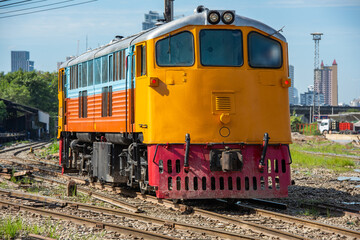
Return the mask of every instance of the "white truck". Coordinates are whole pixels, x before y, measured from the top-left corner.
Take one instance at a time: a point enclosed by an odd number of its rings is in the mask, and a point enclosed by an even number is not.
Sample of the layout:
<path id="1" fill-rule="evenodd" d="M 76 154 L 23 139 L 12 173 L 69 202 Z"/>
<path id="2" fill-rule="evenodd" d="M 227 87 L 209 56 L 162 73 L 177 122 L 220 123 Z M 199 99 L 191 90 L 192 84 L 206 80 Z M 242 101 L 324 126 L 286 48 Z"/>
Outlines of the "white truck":
<path id="1" fill-rule="evenodd" d="M 338 132 L 339 130 L 339 126 L 338 122 L 330 119 L 323 119 L 319 121 L 318 122 L 318 128 L 321 134 L 326 134 L 330 132 L 330 131 L 334 132 Z"/>

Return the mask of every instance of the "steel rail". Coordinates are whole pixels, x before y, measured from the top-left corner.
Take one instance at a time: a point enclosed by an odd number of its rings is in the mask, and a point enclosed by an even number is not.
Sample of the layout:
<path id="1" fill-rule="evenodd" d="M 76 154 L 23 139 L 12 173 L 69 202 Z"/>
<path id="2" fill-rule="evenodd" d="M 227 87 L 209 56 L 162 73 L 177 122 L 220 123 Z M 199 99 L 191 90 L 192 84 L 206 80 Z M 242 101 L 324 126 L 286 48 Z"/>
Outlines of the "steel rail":
<path id="1" fill-rule="evenodd" d="M 38 195 L 16 191 L 12 191 L 1 189 L 0 190 L 0 195 L 5 196 L 19 198 L 24 199 L 28 199 L 34 201 L 39 201 L 44 202 L 49 204 L 53 204 L 59 206 L 59 207 L 63 207 L 67 205 L 67 201 L 64 201 L 60 199 L 57 199 L 45 196 Z"/>
<path id="2" fill-rule="evenodd" d="M 28 238 L 32 239 L 33 240 L 56 240 L 56 239 L 48 237 L 40 236 L 42 235 L 33 234 L 29 233 L 31 234 L 28 234 Z"/>
<path id="3" fill-rule="evenodd" d="M 272 201 L 262 199 L 252 198 L 250 199 L 245 199 L 240 201 L 243 201 L 248 202 L 254 204 L 261 205 L 265 206 L 279 209 L 284 210 L 285 210 L 287 209 L 287 205 L 285 204 Z"/>
<path id="4" fill-rule="evenodd" d="M 325 231 L 333 233 L 339 233 L 348 236 L 358 238 L 360 238 L 360 232 L 355 231 L 353 230 L 325 224 L 318 222 L 295 217 L 288 215 L 271 211 L 261 209 L 243 205 L 241 204 L 234 204 L 236 205 L 232 205 L 240 209 L 245 209 L 265 217 L 270 217 L 274 219 L 280 220 L 291 223 L 296 223 L 301 224 L 307 227 L 324 230 Z"/>
<path id="5" fill-rule="evenodd" d="M 337 206 L 332 204 L 326 203 L 322 203 L 319 205 L 322 205 L 327 208 L 327 207 L 330 208 L 335 208 L 333 209 L 337 210 L 345 212 L 343 213 L 356 214 L 356 216 L 360 217 L 360 210 L 349 208 L 341 206 Z"/>
<path id="6" fill-rule="evenodd" d="M 137 197 L 147 201 L 178 209 L 182 211 L 191 211 L 195 214 L 206 217 L 216 220 L 233 224 L 245 229 L 250 229 L 256 232 L 268 235 L 274 237 L 282 239 L 308 239 L 308 238 L 279 230 L 261 225 L 260 224 L 252 223 L 238 219 L 235 219 L 224 215 L 201 209 L 197 208 L 190 208 L 189 206 L 172 202 L 172 201 L 161 199 L 152 196 L 144 195 L 138 193 Z"/>
<path id="7" fill-rule="evenodd" d="M 50 143 L 51 142 L 43 142 L 41 143 L 32 145 L 24 147 L 25 149 L 29 147 L 36 148 L 42 147 Z M 16 156 L 25 150 L 21 148 L 21 149 L 13 154 L 13 156 Z"/>
<path id="8" fill-rule="evenodd" d="M 133 213 L 116 209 L 108 208 L 92 205 L 81 203 L 74 202 L 47 197 L 39 196 L 31 194 L 19 192 L 12 192 L 4 190 L 0 190 L 0 194 L 12 197 L 16 197 L 38 201 L 42 201 L 46 203 L 53 203 L 58 201 L 68 206 L 79 210 L 86 211 L 94 212 L 104 214 L 108 214 L 138 220 L 160 225 L 164 225 L 180 230 L 188 230 L 212 235 L 229 239 L 238 239 L 253 240 L 258 238 L 249 237 L 239 234 L 226 231 L 223 231 L 211 228 L 196 226 L 184 223 L 175 222 L 166 220 L 160 218 L 152 217 L 137 213 Z"/>
<path id="9" fill-rule="evenodd" d="M 82 179 L 74 176 L 70 176 L 62 173 L 58 171 L 55 171 L 38 167 L 27 164 L 13 160 L 6 159 L 8 160 L 3 160 L 6 161 L 11 162 L 15 164 L 24 166 L 29 169 L 40 172 L 44 173 L 57 177 L 68 180 L 72 180 L 76 182 L 77 184 L 88 185 L 97 189 L 102 190 L 107 190 L 126 195 L 131 196 L 136 196 L 133 192 L 122 189 L 119 187 L 115 187 L 102 184 L 98 182 L 90 182 L 87 180 Z M 19 160 L 22 161 L 31 161 L 35 163 L 38 163 L 38 161 L 25 159 L 15 156 L 24 150 L 17 152 L 16 151 L 14 158 Z M 48 165 L 47 163 L 44 164 Z M 57 164 L 56 167 L 58 166 Z"/>
<path id="10" fill-rule="evenodd" d="M 8 152 L 13 151 L 20 149 L 31 147 L 35 145 L 40 145 L 45 143 L 34 142 L 36 143 L 34 143 L 28 144 L 24 146 L 15 147 L 6 149 L 0 151 L 0 154 Z M 47 141 L 46 144 L 48 143 Z"/>
<path id="11" fill-rule="evenodd" d="M 304 208 L 313 209 L 317 209 L 320 211 L 324 212 L 328 212 L 328 211 L 340 214 L 345 214 L 343 215 L 351 216 L 360 217 L 360 211 L 339 206 L 331 205 L 332 204 L 322 203 L 312 204 L 302 203 L 300 206 Z"/>
<path id="12" fill-rule="evenodd" d="M 35 213 L 52 217 L 64 220 L 68 220 L 74 223 L 82 224 L 107 230 L 114 231 L 124 234 L 132 234 L 138 237 L 142 237 L 146 239 L 155 240 L 164 240 L 162 239 L 170 240 L 174 240 L 179 238 L 176 238 L 159 234 L 145 231 L 129 227 L 121 226 L 100 221 L 79 217 L 58 212 L 51 211 L 39 208 L 36 208 L 23 205 L 9 202 L 8 201 L 0 200 L 0 205 L 7 207 L 11 206 L 19 210 L 29 211 Z"/>
<path id="13" fill-rule="evenodd" d="M 26 159 L 21 158 L 22 161 L 30 162 L 34 164 L 38 164 L 46 166 L 48 166 L 56 168 L 61 169 L 61 166 L 57 164 L 46 162 L 40 160 Z M 20 158 L 15 156 L 15 158 L 21 159 Z"/>
<path id="14" fill-rule="evenodd" d="M 25 150 L 21 150 L 16 152 L 12 155 L 16 158 L 22 161 L 26 161 L 31 162 L 35 164 L 39 164 L 47 166 L 49 166 L 57 168 L 61 168 L 61 166 L 57 164 L 45 162 L 40 160 L 38 160 L 27 159 L 21 158 L 16 156 Z M 47 143 L 43 143 L 33 147 L 34 148 L 38 148 L 46 145 L 50 142 L 45 142 Z"/>
<path id="15" fill-rule="evenodd" d="M 92 197 L 102 201 L 113 205 L 129 211 L 138 213 L 143 211 L 136 206 L 134 206 L 126 202 L 113 198 L 109 197 L 99 193 L 94 192 L 90 190 L 77 186 L 77 191 L 78 191 L 85 194 L 91 195 Z M 68 184 L 62 182 L 51 179 L 48 179 L 44 177 L 36 176 L 31 176 L 35 179 L 39 179 L 40 180 L 49 182 L 65 186 Z"/>
<path id="16" fill-rule="evenodd" d="M 147 195 L 143 195 L 138 192 L 136 196 L 144 200 L 170 207 L 176 208 L 182 211 L 187 211 L 191 210 L 195 213 L 215 219 L 226 222 L 230 222 L 239 226 L 250 228 L 254 231 L 268 234 L 269 235 L 286 239 L 307 239 L 296 235 L 289 233 L 266 227 L 256 224 L 231 218 L 223 215 L 200 209 L 196 208 L 191 209 L 190 207 L 182 204 L 177 204 L 167 200 L 162 199 L 158 199 L 155 197 Z M 287 215 L 269 211 L 242 205 L 237 203 L 238 208 L 244 208 L 254 212 L 260 215 L 270 217 L 287 222 L 294 223 L 292 222 L 300 223 L 312 228 L 321 229 L 325 231 L 340 233 L 345 235 L 360 238 L 360 233 L 349 229 L 342 228 L 294 217 Z M 74 181 L 81 184 L 89 184 L 89 182 L 85 180 L 81 179 L 77 179 L 71 176 L 63 175 L 61 173 L 49 170 L 38 168 L 31 166 L 32 169 L 47 173 L 55 176 Z M 105 195 L 94 193 L 89 190 L 85 190 L 84 193 L 92 194 L 93 197 L 103 201 L 108 199 Z M 117 199 L 113 199 L 107 202 L 123 208 L 127 208 L 122 204 L 116 205 Z M 29 166 L 29 165 L 21 163 L 17 163 L 22 165 Z M 43 178 L 44 181 L 48 179 Z M 79 192 L 82 190 L 78 188 Z M 138 208 L 135 212 L 140 210 Z M 50 180 L 54 182 L 54 180 Z"/>
<path id="17" fill-rule="evenodd" d="M 341 154 L 331 153 L 314 152 L 312 151 L 298 150 L 301 152 L 308 154 L 320 155 L 324 156 L 333 157 L 341 157 L 353 159 L 353 160 L 358 161 L 360 160 L 360 157 L 356 155 Z"/>
<path id="18" fill-rule="evenodd" d="M 82 210 L 86 210 L 101 213 L 105 213 L 115 215 L 123 216 L 134 219 L 142 221 L 148 221 L 156 224 L 165 225 L 181 230 L 188 230 L 207 234 L 215 236 L 222 237 L 229 239 L 243 239 L 252 240 L 257 238 L 246 236 L 241 234 L 233 233 L 232 232 L 219 230 L 212 228 L 197 226 L 184 223 L 176 222 L 148 216 L 142 214 L 132 213 L 127 212 L 115 209 L 101 207 L 84 204 L 73 203 L 72 206 L 76 208 Z"/>
<path id="19" fill-rule="evenodd" d="M 88 185 L 89 183 L 88 181 L 63 174 L 60 172 L 33 166 L 25 163 L 13 160 L 4 160 L 10 162 L 11 162 L 18 165 L 24 166 L 25 168 L 44 173 L 57 177 L 68 180 L 72 180 L 79 184 L 84 184 Z M 77 189 L 81 192 L 86 193 L 93 196 L 91 197 L 93 197 L 105 202 L 107 202 L 116 206 L 135 212 L 141 212 L 142 210 L 125 202 L 121 201 L 120 200 L 108 197 L 102 194 L 96 193 L 86 189 L 78 187 Z M 56 182 L 58 184 L 66 185 L 66 183 L 58 182 L 60 181 L 51 180 L 44 178 L 43 178 L 36 176 L 36 178 L 40 179 L 40 178 L 45 181 L 50 181 L 54 183 Z M 13 157 L 22 161 L 23 159 L 15 156 Z M 23 151 L 24 150 L 14 153 L 14 155 L 19 153 Z"/>

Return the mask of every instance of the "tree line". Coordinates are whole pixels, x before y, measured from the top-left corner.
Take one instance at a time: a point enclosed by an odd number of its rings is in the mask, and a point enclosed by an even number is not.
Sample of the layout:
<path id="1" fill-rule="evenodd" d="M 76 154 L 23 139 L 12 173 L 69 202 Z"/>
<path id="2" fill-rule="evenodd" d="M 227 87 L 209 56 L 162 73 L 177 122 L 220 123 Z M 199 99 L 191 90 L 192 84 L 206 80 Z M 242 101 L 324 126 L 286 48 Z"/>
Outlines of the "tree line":
<path id="1" fill-rule="evenodd" d="M 57 88 L 58 83 L 57 78 L 57 73 L 44 72 L 38 71 L 27 72 L 21 70 L 14 72 L 10 72 L 6 74 L 4 72 L 0 72 L 0 98 L 1 98 L 41 110 L 41 111 L 49 113 L 52 119 L 57 116 L 58 108 Z M 4 118 L 6 114 L 3 108 L 5 107 L 3 103 L 0 103 L 0 120 Z"/>

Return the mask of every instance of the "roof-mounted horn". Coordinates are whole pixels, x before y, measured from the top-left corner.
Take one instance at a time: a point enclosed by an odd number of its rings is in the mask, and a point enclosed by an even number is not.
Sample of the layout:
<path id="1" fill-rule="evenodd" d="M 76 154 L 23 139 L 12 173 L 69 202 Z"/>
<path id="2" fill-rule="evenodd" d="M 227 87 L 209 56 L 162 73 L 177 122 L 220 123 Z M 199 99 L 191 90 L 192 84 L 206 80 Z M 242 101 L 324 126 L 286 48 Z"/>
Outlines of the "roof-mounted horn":
<path id="1" fill-rule="evenodd" d="M 205 11 L 209 9 L 203 6 L 204 5 L 199 5 L 195 10 L 194 8 L 194 13 L 200 13 Z"/>

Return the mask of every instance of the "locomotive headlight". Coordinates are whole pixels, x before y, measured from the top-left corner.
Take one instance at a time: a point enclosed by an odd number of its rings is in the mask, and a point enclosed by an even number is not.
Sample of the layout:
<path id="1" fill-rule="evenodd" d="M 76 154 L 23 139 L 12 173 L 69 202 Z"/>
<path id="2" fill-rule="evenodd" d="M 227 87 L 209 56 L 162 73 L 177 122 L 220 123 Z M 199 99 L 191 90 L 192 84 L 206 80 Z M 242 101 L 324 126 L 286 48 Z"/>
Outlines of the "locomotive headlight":
<path id="1" fill-rule="evenodd" d="M 235 18 L 235 17 L 233 13 L 234 12 L 226 11 L 222 14 L 222 21 L 226 24 L 230 24 L 234 22 Z"/>
<path id="2" fill-rule="evenodd" d="M 210 22 L 212 24 L 216 24 L 220 22 L 220 16 L 219 12 L 215 11 L 210 11 L 208 15 L 208 22 Z"/>

